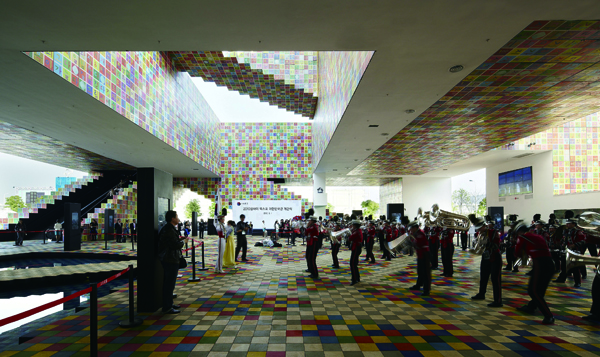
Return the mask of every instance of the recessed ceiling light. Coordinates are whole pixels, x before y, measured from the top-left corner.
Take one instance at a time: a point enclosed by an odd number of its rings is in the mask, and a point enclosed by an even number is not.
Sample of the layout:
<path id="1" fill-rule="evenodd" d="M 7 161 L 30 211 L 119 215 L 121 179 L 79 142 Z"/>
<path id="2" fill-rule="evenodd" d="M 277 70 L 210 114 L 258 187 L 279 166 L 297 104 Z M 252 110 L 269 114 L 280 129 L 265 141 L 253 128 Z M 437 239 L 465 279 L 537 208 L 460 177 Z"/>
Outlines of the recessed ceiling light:
<path id="1" fill-rule="evenodd" d="M 332 171 L 339 171 L 337 169 L 333 169 Z"/>
<path id="2" fill-rule="evenodd" d="M 443 171 L 447 171 L 449 169 L 443 169 Z"/>
<path id="3" fill-rule="evenodd" d="M 411 114 L 415 112 L 415 110 L 413 109 L 409 109 L 404 111 L 406 112 L 404 113 Z"/>
<path id="4" fill-rule="evenodd" d="M 200 169 L 195 168 L 192 170 L 198 171 Z"/>
<path id="5" fill-rule="evenodd" d="M 358 161 L 358 159 L 354 159 L 354 161 Z"/>
<path id="6" fill-rule="evenodd" d="M 371 149 L 369 148 L 364 149 L 367 151 L 371 151 Z"/>
<path id="7" fill-rule="evenodd" d="M 350 169 L 350 167 L 346 167 L 345 169 Z"/>
<path id="8" fill-rule="evenodd" d="M 387 136 L 390 134 L 388 133 L 382 133 L 381 136 Z"/>
<path id="9" fill-rule="evenodd" d="M 380 125 L 370 125 L 367 127 L 374 128 L 375 128 L 379 126 Z"/>
<path id="10" fill-rule="evenodd" d="M 461 71 L 465 68 L 461 65 L 454 65 L 456 66 L 452 66 L 449 70 L 449 72 L 454 73 L 456 73 Z"/>

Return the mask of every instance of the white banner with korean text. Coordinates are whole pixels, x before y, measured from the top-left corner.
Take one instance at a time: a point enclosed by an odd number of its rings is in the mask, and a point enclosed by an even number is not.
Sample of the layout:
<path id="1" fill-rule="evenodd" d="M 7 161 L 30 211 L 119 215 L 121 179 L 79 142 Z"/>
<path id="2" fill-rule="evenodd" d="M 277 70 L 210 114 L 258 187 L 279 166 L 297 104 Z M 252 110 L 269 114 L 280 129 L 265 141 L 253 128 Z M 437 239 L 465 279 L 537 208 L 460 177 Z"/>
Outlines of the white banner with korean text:
<path id="1" fill-rule="evenodd" d="M 302 204 L 300 200 L 233 200 L 232 208 L 233 218 L 237 223 L 241 214 L 245 215 L 245 222 L 252 223 L 255 229 L 263 229 L 262 221 L 264 220 L 267 229 L 274 229 L 275 220 L 290 220 L 295 216 L 301 215 L 301 210 Z"/>

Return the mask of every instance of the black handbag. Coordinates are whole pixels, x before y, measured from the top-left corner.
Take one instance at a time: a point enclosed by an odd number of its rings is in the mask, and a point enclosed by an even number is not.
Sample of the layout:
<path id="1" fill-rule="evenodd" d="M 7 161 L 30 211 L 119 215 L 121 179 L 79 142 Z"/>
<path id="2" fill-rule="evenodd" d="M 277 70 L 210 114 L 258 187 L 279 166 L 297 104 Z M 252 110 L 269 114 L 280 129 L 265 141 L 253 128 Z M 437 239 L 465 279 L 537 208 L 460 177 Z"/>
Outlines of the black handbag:
<path id="1" fill-rule="evenodd" d="M 186 259 L 182 257 L 180 257 L 179 260 L 179 269 L 181 269 L 186 268 L 188 264 L 187 263 Z"/>

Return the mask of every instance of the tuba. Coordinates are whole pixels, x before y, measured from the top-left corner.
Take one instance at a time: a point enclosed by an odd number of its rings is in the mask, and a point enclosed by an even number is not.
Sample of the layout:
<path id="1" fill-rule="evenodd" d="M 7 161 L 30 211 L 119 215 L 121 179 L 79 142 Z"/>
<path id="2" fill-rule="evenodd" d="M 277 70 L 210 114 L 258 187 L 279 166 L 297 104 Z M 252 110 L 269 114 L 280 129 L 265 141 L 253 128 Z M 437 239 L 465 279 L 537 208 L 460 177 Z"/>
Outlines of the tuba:
<path id="1" fill-rule="evenodd" d="M 393 254 L 396 255 L 401 255 L 403 250 L 404 250 L 410 246 L 411 242 L 410 236 L 406 233 L 401 236 L 388 244 L 385 244 L 384 247 Z"/>
<path id="2" fill-rule="evenodd" d="M 585 255 L 577 253 L 567 248 L 566 256 L 566 260 L 567 264 L 566 269 L 568 271 L 573 268 L 578 266 L 587 265 L 600 265 L 600 257 L 585 256 Z"/>
<path id="3" fill-rule="evenodd" d="M 471 223 L 467 217 L 462 215 L 438 209 L 437 213 L 432 212 L 434 215 L 435 219 L 434 221 L 437 226 L 460 231 L 467 231 L 470 229 Z"/>
<path id="4" fill-rule="evenodd" d="M 351 231 L 347 228 L 346 228 L 336 232 L 331 232 L 330 230 L 330 237 L 333 244 L 340 244 L 341 240 L 350 236 L 351 235 Z"/>

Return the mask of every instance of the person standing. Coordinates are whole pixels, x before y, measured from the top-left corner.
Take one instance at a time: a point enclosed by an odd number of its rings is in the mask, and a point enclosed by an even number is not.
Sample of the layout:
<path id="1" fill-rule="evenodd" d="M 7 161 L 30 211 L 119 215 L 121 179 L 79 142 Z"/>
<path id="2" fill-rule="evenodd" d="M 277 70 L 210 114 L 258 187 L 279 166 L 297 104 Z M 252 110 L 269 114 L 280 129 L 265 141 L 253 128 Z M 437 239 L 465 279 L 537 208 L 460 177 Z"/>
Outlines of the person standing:
<path id="1" fill-rule="evenodd" d="M 130 232 L 131 236 L 130 237 L 132 242 L 136 242 L 137 244 L 137 226 L 136 219 L 133 219 L 131 224 L 130 225 Z"/>
<path id="2" fill-rule="evenodd" d="M 486 216 L 485 224 L 481 225 L 478 230 L 478 239 L 486 239 L 485 246 L 480 265 L 480 282 L 479 293 L 472 297 L 473 300 L 484 300 L 487 288 L 488 280 L 492 280 L 494 300 L 488 307 L 502 307 L 501 273 L 502 267 L 502 257 L 500 251 L 500 234 L 494 228 L 495 222 Z"/>
<path id="3" fill-rule="evenodd" d="M 235 267 L 236 265 L 234 254 L 235 254 L 234 234 L 236 223 L 232 220 L 227 222 L 226 232 L 225 237 L 226 235 L 226 244 L 224 252 L 223 267 Z"/>
<path id="4" fill-rule="evenodd" d="M 123 225 L 123 231 L 122 242 L 126 242 L 126 237 L 130 235 L 130 228 L 128 220 L 127 219 Z"/>
<path id="5" fill-rule="evenodd" d="M 435 227 L 430 227 L 428 234 L 429 238 L 429 243 L 431 258 L 431 269 L 434 270 L 438 269 L 438 260 L 440 241 L 440 235 L 442 231 L 442 227 L 433 226 Z"/>
<path id="6" fill-rule="evenodd" d="M 266 238 L 267 234 L 267 231 L 265 222 L 263 219 L 262 223 L 263 229 L 263 238 Z"/>
<path id="7" fill-rule="evenodd" d="M 165 219 L 168 223 L 163 227 L 159 233 L 159 245 L 158 250 L 159 254 L 159 258 L 163 267 L 162 307 L 163 314 L 175 314 L 179 312 L 180 305 L 173 305 L 173 295 L 179 268 L 180 257 L 182 257 L 181 250 L 184 244 L 185 238 L 181 238 L 177 230 L 177 226 L 179 219 L 175 211 L 168 211 L 165 216 Z"/>
<path id="8" fill-rule="evenodd" d="M 357 220 L 352 220 L 352 233 L 349 238 L 351 252 L 350 265 L 352 280 L 351 285 L 354 285 L 360 282 L 360 275 L 359 271 L 358 266 L 359 257 L 362 251 L 361 246 L 363 239 L 362 229 L 360 229 L 361 221 Z"/>
<path id="9" fill-rule="evenodd" d="M 431 264 L 430 260 L 431 258 L 429 250 L 429 240 L 423 231 L 419 229 L 419 225 L 417 221 L 414 221 L 408 224 L 408 230 L 412 244 L 415 248 L 417 255 L 417 281 L 415 285 L 409 288 L 411 290 L 419 290 L 423 286 L 423 292 L 420 296 L 429 296 L 431 288 Z"/>
<path id="10" fill-rule="evenodd" d="M 223 261 L 224 253 L 226 245 L 226 228 L 224 222 L 224 217 L 225 216 L 221 215 L 215 218 L 215 226 L 217 233 L 218 237 L 217 248 L 217 260 L 215 264 L 215 268 L 214 272 L 218 274 L 223 273 Z"/>
<path id="11" fill-rule="evenodd" d="M 55 225 L 54 223 L 55 237 L 55 243 L 60 243 L 62 240 L 62 225 L 58 219 L 57 218 Z"/>
<path id="12" fill-rule="evenodd" d="M 319 235 L 319 230 L 317 224 L 317 218 L 312 215 L 309 219 L 308 225 L 305 232 L 307 241 L 306 250 L 306 258 L 309 272 L 312 279 L 318 279 L 318 269 L 316 263 L 316 257 Z"/>
<path id="13" fill-rule="evenodd" d="M 331 241 L 331 252 L 333 263 L 332 268 L 337 269 L 339 269 L 339 264 L 338 255 L 341 245 L 341 239 L 337 239 L 336 243 L 333 238 Z M 333 232 L 337 232 L 341 230 L 339 226 L 337 225 L 333 228 Z"/>
<path id="14" fill-rule="evenodd" d="M 235 254 L 235 258 L 236 262 L 241 249 L 242 253 L 241 261 L 246 262 L 247 260 L 247 239 L 246 235 L 249 229 L 248 225 L 245 221 L 245 215 L 241 214 L 240 217 L 240 221 L 237 223 L 236 228 L 237 242 Z"/>
<path id="15" fill-rule="evenodd" d="M 586 237 L 585 233 L 577 228 L 577 221 L 573 219 L 568 219 L 566 223 L 565 228 L 563 231 L 563 244 L 570 250 L 580 254 L 584 254 L 587 248 Z M 578 289 L 581 285 L 582 273 L 587 268 L 585 266 L 576 266 L 568 271 L 561 271 L 561 273 L 554 282 L 561 283 L 565 283 L 568 274 L 572 272 L 574 281 L 574 287 Z M 566 254 L 561 256 L 561 267 L 565 267 L 566 270 Z"/>
<path id="16" fill-rule="evenodd" d="M 369 221 L 369 227 L 367 233 L 367 237 L 365 246 L 366 248 L 366 256 L 365 260 L 369 260 L 370 258 L 370 263 L 375 263 L 375 260 L 373 252 L 374 240 L 375 240 L 376 232 L 375 225 L 373 221 Z"/>
<path id="17" fill-rule="evenodd" d="M 122 224 L 120 219 L 118 219 L 114 226 L 115 233 L 116 239 L 117 242 L 121 242 L 123 235 L 122 237 L 123 229 L 123 224 Z"/>
<path id="18" fill-rule="evenodd" d="M 19 219 L 17 225 L 15 226 L 16 240 L 14 246 L 22 246 L 24 240 L 26 227 L 22 219 Z"/>
<path id="19" fill-rule="evenodd" d="M 455 229 L 444 228 L 442 232 L 440 241 L 441 245 L 441 254 L 443 269 L 442 275 L 445 277 L 453 277 L 453 263 L 454 245 L 453 241 L 455 233 Z"/>
<path id="20" fill-rule="evenodd" d="M 515 230 L 517 237 L 515 249 L 517 256 L 522 256 L 521 253 L 525 252 L 527 256 L 531 257 L 533 261 L 533 268 L 529 280 L 528 289 L 528 293 L 531 298 L 530 302 L 526 305 L 518 308 L 519 311 L 533 314 L 538 307 L 544 316 L 543 324 L 554 324 L 554 318 L 544 298 L 548 286 L 551 279 L 555 272 L 555 267 L 547 243 L 547 238 L 535 233 L 528 232 L 528 228 L 525 222 L 521 221 L 515 224 Z"/>
<path id="21" fill-rule="evenodd" d="M 462 231 L 460 234 L 461 243 L 461 247 L 464 252 L 467 248 L 468 242 L 468 232 L 466 231 Z"/>
<path id="22" fill-rule="evenodd" d="M 200 240 L 201 239 L 203 239 L 204 233 L 206 227 L 205 223 L 202 218 L 199 223 L 198 232 Z"/>
<path id="23" fill-rule="evenodd" d="M 390 225 L 389 221 L 385 221 L 385 225 L 383 231 L 383 239 L 380 241 L 381 247 L 383 250 L 383 254 L 381 258 L 386 260 L 387 261 L 391 261 L 391 253 L 389 250 L 389 242 L 392 241 L 393 233 L 393 231 Z"/>
<path id="24" fill-rule="evenodd" d="M 96 220 L 94 219 L 93 218 L 90 224 L 90 234 L 92 242 L 97 240 L 98 232 L 98 224 Z"/>

